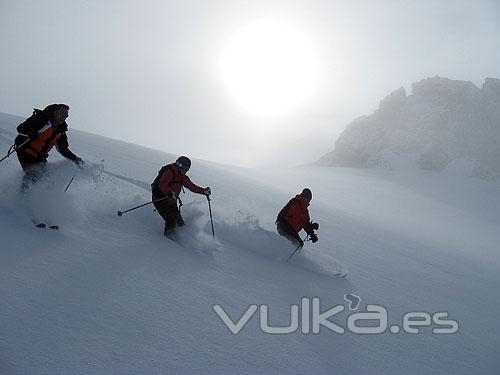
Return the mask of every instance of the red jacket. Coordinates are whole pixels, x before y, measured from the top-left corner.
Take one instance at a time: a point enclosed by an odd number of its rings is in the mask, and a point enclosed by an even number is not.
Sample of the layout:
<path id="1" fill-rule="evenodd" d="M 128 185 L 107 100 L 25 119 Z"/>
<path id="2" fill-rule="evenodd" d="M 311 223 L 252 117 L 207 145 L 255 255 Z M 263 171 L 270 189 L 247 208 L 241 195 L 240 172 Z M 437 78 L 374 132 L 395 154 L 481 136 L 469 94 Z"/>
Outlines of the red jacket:
<path id="1" fill-rule="evenodd" d="M 193 183 L 188 176 L 182 175 L 180 171 L 178 166 L 174 163 L 167 166 L 166 167 L 158 182 L 158 188 L 161 194 L 165 196 L 172 192 L 178 197 L 180 193 L 182 187 L 185 187 L 191 191 L 195 193 L 203 194 L 205 189 Z"/>
<path id="2" fill-rule="evenodd" d="M 296 232 L 298 232 L 303 229 L 308 233 L 311 231 L 310 226 L 310 218 L 308 210 L 309 202 L 300 194 L 296 196 L 294 202 L 290 206 L 286 212 L 284 216 L 285 219 L 291 226 Z"/>

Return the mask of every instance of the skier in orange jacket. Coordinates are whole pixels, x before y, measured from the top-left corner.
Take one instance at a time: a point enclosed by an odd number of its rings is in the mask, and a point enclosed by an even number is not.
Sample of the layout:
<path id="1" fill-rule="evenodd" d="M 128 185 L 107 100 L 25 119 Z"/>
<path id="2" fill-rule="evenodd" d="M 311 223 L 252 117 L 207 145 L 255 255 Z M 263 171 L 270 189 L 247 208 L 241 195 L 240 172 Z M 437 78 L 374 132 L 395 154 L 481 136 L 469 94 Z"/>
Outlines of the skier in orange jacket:
<path id="1" fill-rule="evenodd" d="M 35 109 L 32 115 L 17 127 L 18 135 L 15 140 L 16 150 L 18 159 L 22 168 L 25 173 L 21 189 L 24 193 L 31 184 L 37 182 L 40 176 L 44 171 L 43 167 L 47 162 L 48 152 L 55 146 L 61 155 L 82 167 L 83 161 L 69 149 L 68 139 L 67 135 L 68 127 L 66 120 L 68 116 L 69 106 L 65 104 L 51 104 L 44 108 L 44 110 Z"/>

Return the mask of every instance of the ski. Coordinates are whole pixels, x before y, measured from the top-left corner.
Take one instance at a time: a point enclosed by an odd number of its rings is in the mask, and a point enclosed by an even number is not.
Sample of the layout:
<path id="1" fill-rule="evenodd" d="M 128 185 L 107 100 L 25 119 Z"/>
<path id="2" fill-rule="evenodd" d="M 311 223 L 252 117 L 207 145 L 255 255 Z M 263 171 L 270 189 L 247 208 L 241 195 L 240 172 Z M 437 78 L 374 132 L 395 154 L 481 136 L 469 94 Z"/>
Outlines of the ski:
<path id="1" fill-rule="evenodd" d="M 40 228 L 48 228 L 54 230 L 59 230 L 59 226 L 57 225 L 53 225 L 47 226 L 47 224 L 43 223 L 35 223 L 35 227 Z"/>

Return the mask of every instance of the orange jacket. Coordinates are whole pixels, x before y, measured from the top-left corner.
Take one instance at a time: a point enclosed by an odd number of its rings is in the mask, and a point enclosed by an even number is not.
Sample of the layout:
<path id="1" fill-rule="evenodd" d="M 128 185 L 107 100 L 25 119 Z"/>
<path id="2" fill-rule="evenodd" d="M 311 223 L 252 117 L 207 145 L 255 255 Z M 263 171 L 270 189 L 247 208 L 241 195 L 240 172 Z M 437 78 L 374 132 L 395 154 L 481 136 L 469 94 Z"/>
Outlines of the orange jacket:
<path id="1" fill-rule="evenodd" d="M 61 155 L 73 161 L 77 160 L 79 158 L 69 150 L 68 138 L 66 134 L 67 128 L 66 124 L 57 128 L 53 127 L 49 121 L 40 129 L 29 129 L 31 128 L 22 129 L 27 133 L 37 132 L 37 138 L 31 141 L 25 146 L 17 151 L 27 155 L 35 162 L 46 159 L 50 150 L 55 146 Z M 27 135 L 20 134 L 16 140 L 16 144 L 22 143 L 27 139 Z"/>
<path id="2" fill-rule="evenodd" d="M 34 159 L 42 158 L 46 158 L 48 153 L 57 143 L 61 137 L 61 134 L 56 132 L 56 129 L 51 126 L 42 132 L 38 134 L 38 138 L 30 142 L 24 150 L 27 154 L 31 155 Z"/>

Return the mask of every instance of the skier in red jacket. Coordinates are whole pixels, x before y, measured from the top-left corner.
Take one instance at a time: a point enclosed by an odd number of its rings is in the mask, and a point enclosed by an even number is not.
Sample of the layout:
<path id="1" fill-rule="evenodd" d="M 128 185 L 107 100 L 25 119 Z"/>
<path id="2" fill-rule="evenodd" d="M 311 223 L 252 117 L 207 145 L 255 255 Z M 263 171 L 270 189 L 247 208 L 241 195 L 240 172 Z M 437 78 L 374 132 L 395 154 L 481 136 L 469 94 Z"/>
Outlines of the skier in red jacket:
<path id="1" fill-rule="evenodd" d="M 312 193 L 310 189 L 304 188 L 302 192 L 290 200 L 281 210 L 278 215 L 276 222 L 278 233 L 286 238 L 296 245 L 302 247 L 304 243 L 301 238 L 299 233 L 303 228 L 311 239 L 313 243 L 318 242 L 318 237 L 313 231 L 319 229 L 319 224 L 311 221 L 309 216 L 308 207 L 312 198 Z"/>
<path id="2" fill-rule="evenodd" d="M 192 192 L 208 196 L 212 193 L 209 187 L 203 188 L 193 183 L 186 174 L 191 165 L 190 159 L 185 156 L 180 156 L 174 163 L 163 166 L 160 170 L 157 177 L 151 185 L 152 191 L 152 201 L 162 200 L 153 204 L 165 222 L 164 235 L 171 238 L 174 230 L 176 226 L 183 226 L 184 222 L 177 204 L 177 200 L 180 200 L 179 195 L 182 188 L 185 187 Z"/>

